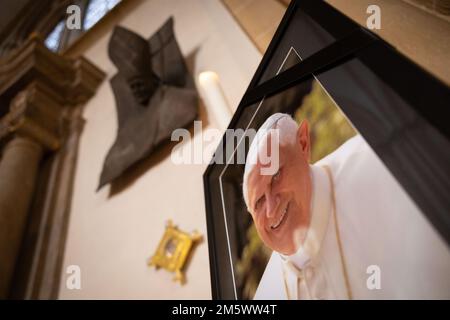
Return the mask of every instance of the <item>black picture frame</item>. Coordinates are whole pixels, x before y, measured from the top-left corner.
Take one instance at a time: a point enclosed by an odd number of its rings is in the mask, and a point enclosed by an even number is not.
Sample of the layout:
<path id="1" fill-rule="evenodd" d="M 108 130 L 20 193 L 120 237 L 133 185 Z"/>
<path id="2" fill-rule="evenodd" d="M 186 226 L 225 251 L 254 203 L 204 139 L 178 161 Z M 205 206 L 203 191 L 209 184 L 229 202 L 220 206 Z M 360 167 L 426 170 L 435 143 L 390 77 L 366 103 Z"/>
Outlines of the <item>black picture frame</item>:
<path id="1" fill-rule="evenodd" d="M 450 131 L 445 114 L 450 102 L 450 90 L 446 85 L 401 54 L 393 47 L 368 30 L 357 24 L 325 2 L 314 0 L 301 0 L 291 2 L 228 127 L 234 129 L 239 128 L 239 123 L 244 111 L 263 98 L 267 98 L 315 76 L 333 97 L 343 112 L 369 144 L 445 241 L 450 245 L 450 198 L 448 194 L 450 187 Z M 213 299 L 238 299 L 237 295 L 230 249 L 230 237 L 240 236 L 227 231 L 227 223 L 222 212 L 223 201 L 221 197 L 218 179 L 225 165 L 211 162 L 203 176 Z M 279 65 L 282 55 L 276 55 L 292 43 L 302 41 L 302 31 L 306 32 L 299 21 L 301 16 L 303 20 L 316 25 L 325 32 L 316 34 L 318 41 L 304 41 L 301 46 L 307 54 L 301 62 L 275 76 L 274 68 Z M 356 83 L 350 79 L 350 85 L 342 86 L 343 78 L 353 73 L 366 81 L 373 90 L 384 90 L 391 100 L 385 101 L 375 95 L 359 97 L 359 107 L 347 107 L 345 98 L 354 95 Z M 224 135 L 220 148 L 224 148 L 226 139 Z"/>

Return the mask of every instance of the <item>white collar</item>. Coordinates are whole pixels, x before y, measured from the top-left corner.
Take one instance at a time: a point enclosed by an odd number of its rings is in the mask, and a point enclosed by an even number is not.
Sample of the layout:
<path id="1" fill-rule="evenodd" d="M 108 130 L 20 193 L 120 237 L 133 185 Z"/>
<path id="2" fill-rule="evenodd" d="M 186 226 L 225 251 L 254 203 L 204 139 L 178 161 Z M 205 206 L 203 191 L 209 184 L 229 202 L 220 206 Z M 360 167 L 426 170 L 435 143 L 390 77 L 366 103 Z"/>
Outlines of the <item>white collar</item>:
<path id="1" fill-rule="evenodd" d="M 320 166 L 314 165 L 310 165 L 310 170 L 312 185 L 311 210 L 310 208 L 311 218 L 310 225 L 303 243 L 300 247 L 297 252 L 289 256 L 281 255 L 283 260 L 292 262 L 297 267 L 301 269 L 311 260 L 315 258 L 319 252 L 324 238 L 329 217 L 331 210 L 331 191 L 328 177 L 325 169 Z"/>

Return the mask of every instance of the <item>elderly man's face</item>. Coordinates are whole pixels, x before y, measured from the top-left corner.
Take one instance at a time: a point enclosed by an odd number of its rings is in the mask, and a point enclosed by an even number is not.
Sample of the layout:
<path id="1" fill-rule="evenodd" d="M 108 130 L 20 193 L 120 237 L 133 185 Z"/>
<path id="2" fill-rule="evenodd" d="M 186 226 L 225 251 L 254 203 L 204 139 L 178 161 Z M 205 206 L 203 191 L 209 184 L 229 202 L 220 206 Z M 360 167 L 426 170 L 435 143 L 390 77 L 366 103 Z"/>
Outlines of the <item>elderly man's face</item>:
<path id="1" fill-rule="evenodd" d="M 262 175 L 260 170 L 263 166 L 259 161 L 248 177 L 248 189 L 249 209 L 259 234 L 264 243 L 273 250 L 288 255 L 295 253 L 305 236 L 310 220 L 311 182 L 309 168 L 310 144 L 308 123 L 304 120 L 297 131 L 296 143 L 279 147 L 279 170 L 273 175 Z"/>

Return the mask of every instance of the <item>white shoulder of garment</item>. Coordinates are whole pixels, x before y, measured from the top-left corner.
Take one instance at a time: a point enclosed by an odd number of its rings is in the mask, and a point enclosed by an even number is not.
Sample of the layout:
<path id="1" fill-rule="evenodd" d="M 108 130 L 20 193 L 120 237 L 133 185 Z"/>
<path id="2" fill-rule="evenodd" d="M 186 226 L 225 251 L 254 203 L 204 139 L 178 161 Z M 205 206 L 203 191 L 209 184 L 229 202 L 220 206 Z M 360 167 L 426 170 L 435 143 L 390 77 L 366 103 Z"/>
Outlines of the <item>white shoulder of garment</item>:
<path id="1" fill-rule="evenodd" d="M 287 300 L 283 271 L 282 258 L 278 253 L 274 251 L 272 253 L 268 263 L 261 279 L 254 297 L 255 300 Z"/>

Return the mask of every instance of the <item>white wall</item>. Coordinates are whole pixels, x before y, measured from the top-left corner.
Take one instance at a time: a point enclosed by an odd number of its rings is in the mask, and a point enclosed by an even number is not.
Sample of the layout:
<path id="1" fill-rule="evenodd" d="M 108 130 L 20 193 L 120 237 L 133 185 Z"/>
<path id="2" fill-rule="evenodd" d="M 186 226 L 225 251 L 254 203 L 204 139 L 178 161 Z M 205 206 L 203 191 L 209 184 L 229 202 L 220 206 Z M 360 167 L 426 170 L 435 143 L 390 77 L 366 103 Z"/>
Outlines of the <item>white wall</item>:
<path id="1" fill-rule="evenodd" d="M 114 141 L 117 125 L 114 99 L 108 80 L 116 71 L 106 54 L 110 33 L 96 41 L 84 54 L 89 59 L 107 73 L 107 78 L 86 107 L 84 116 L 87 121 L 81 138 L 76 174 L 72 206 L 59 295 L 61 299 L 205 299 L 211 298 L 206 222 L 203 193 L 202 175 L 207 165 L 175 165 L 170 161 L 170 147 L 161 149 L 146 162 L 154 165 L 146 170 L 121 192 L 109 198 L 109 186 L 95 192 L 106 153 Z M 232 109 L 236 108 L 262 56 L 242 31 L 219 0 L 149 0 L 143 2 L 123 20 L 118 23 L 146 37 L 150 36 L 171 14 L 175 17 L 175 32 L 183 53 L 187 58 L 195 52 L 193 70 L 196 80 L 200 71 L 211 70 L 218 73 L 227 99 Z M 148 267 L 146 261 L 154 252 L 164 231 L 165 222 L 170 218 L 182 229 L 188 231 L 199 230 L 204 236 L 204 242 L 198 246 L 187 272 L 187 285 L 172 282 L 173 274 Z M 65 268 L 72 264 L 81 266 L 82 290 L 67 290 Z M 207 111 L 202 108 L 200 119 L 209 122 L 210 127 L 217 126 Z"/>

